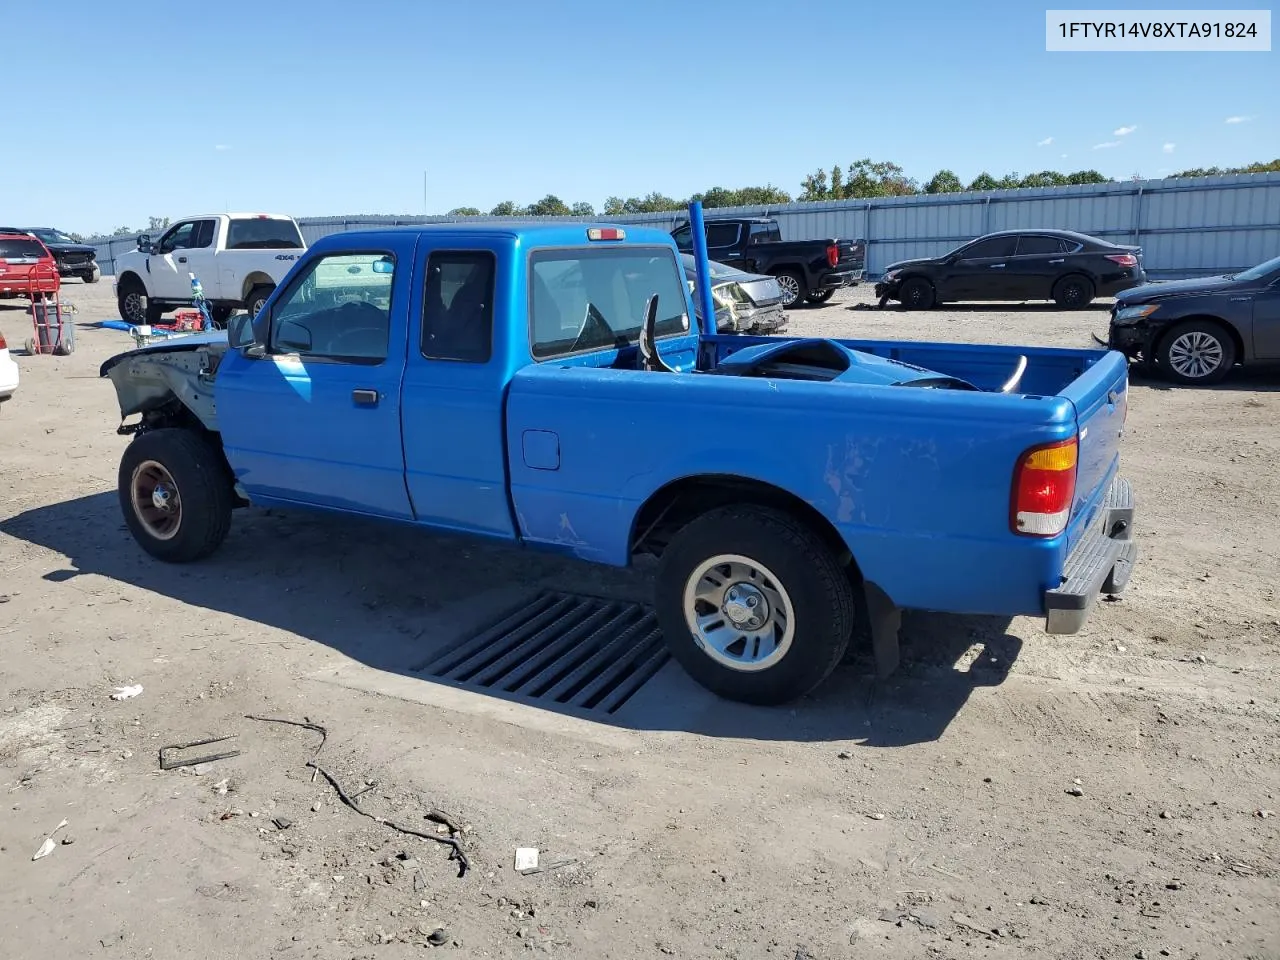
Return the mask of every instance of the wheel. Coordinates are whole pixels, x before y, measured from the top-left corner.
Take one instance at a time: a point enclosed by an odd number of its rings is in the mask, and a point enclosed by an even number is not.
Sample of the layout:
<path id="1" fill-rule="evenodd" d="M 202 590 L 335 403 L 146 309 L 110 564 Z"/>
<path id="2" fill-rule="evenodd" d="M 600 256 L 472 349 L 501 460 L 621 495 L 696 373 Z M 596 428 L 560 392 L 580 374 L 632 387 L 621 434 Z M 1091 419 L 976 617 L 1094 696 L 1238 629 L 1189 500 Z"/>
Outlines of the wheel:
<path id="1" fill-rule="evenodd" d="M 123 320 L 134 325 L 155 324 L 162 318 L 164 310 L 161 305 L 154 304 L 147 298 L 145 288 L 138 280 L 130 280 L 121 284 L 118 289 L 118 311 Z"/>
<path id="2" fill-rule="evenodd" d="M 214 552 L 229 532 L 234 495 L 231 480 L 221 453 L 206 437 L 187 429 L 167 428 L 141 433 L 126 448 L 120 463 L 118 482 L 119 497 L 125 520 L 136 541 L 153 557 L 173 564 L 196 561 Z"/>
<path id="3" fill-rule="evenodd" d="M 803 277 L 798 271 L 789 270 L 774 274 L 780 286 L 783 297 L 782 305 L 784 309 L 791 309 L 807 295 L 807 286 Z"/>
<path id="4" fill-rule="evenodd" d="M 902 283 L 899 290 L 899 300 L 905 308 L 915 310 L 928 310 L 934 305 L 936 298 L 935 290 L 929 281 L 920 277 L 912 277 Z"/>
<path id="5" fill-rule="evenodd" d="M 245 300 L 246 306 L 251 317 L 256 317 L 269 297 L 275 289 L 273 285 L 263 284 L 252 288 Z"/>
<path id="6" fill-rule="evenodd" d="M 83 282 L 87 284 L 97 283 L 100 278 L 100 271 L 96 268 L 92 270 L 84 272 L 79 275 Z"/>
<path id="7" fill-rule="evenodd" d="M 809 693 L 828 677 L 847 649 L 855 620 L 856 607 L 851 582 L 831 550 L 806 526 L 784 512 L 752 505 L 733 505 L 708 512 L 682 528 L 663 551 L 656 577 L 656 614 L 667 645 L 674 659 L 700 684 L 725 699 L 758 705 L 780 705 Z"/>
<path id="8" fill-rule="evenodd" d="M 1210 385 L 1218 383 L 1228 374 L 1235 362 L 1235 343 L 1223 328 L 1214 322 L 1193 320 L 1177 325 L 1163 337 L 1156 352 L 1159 365 L 1175 382 L 1190 385 Z"/>
<path id="9" fill-rule="evenodd" d="M 806 302 L 816 305 L 826 303 L 834 296 L 836 289 L 832 288 L 821 291 L 808 293 L 805 298 Z"/>
<path id="10" fill-rule="evenodd" d="M 1092 282 L 1086 277 L 1074 275 L 1061 278 L 1054 286 L 1052 296 L 1057 305 L 1064 309 L 1077 309 L 1085 306 L 1093 300 L 1095 294 Z"/>

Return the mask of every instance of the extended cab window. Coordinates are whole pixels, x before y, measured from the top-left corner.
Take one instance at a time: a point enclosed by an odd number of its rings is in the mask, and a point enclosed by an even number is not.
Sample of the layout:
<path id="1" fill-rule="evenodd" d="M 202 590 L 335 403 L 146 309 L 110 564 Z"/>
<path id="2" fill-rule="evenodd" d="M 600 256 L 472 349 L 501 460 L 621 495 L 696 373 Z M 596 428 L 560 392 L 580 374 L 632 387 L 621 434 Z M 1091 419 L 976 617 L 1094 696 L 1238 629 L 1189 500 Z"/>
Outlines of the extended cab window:
<path id="1" fill-rule="evenodd" d="M 425 358 L 486 363 L 491 354 L 495 264 L 492 253 L 480 251 L 432 252 L 427 264 L 423 309 L 421 350 Z"/>
<path id="2" fill-rule="evenodd" d="M 770 242 L 777 242 L 781 240 L 780 230 L 777 224 L 754 224 L 751 228 L 749 244 L 754 244 Z"/>
<path id="3" fill-rule="evenodd" d="M 649 296 L 658 294 L 658 337 L 686 333 L 689 328 L 685 284 L 672 251 L 666 248 L 624 247 L 536 251 L 531 257 L 531 352 L 536 360 L 607 348 L 623 348 L 637 342 Z"/>
<path id="4" fill-rule="evenodd" d="M 388 352 L 391 290 L 396 267 L 393 256 L 378 252 L 324 256 L 315 261 L 290 288 L 271 311 L 269 349 L 273 353 L 297 353 L 306 357 L 372 363 L 385 360 Z"/>
<path id="5" fill-rule="evenodd" d="M 292 220 L 266 217 L 260 218 L 236 218 L 229 221 L 226 244 L 226 250 L 267 249 L 301 249 L 304 245 L 298 226 Z"/>

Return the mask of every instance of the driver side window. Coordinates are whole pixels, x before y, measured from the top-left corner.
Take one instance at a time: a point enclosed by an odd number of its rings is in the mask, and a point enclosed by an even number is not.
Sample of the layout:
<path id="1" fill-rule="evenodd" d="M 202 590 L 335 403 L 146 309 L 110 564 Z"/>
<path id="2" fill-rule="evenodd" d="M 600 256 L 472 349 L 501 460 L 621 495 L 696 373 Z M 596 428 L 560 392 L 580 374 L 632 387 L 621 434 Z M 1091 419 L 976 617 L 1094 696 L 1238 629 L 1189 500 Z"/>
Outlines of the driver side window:
<path id="1" fill-rule="evenodd" d="M 271 313 L 269 351 L 274 354 L 296 354 L 304 358 L 368 364 L 381 364 L 388 356 L 391 295 L 396 266 L 391 253 L 370 252 L 324 256 L 314 261 L 274 307 Z"/>
<path id="2" fill-rule="evenodd" d="M 166 254 L 177 250 L 191 247 L 196 224 L 195 222 L 186 222 L 178 225 L 163 237 L 159 245 L 159 254 Z"/>

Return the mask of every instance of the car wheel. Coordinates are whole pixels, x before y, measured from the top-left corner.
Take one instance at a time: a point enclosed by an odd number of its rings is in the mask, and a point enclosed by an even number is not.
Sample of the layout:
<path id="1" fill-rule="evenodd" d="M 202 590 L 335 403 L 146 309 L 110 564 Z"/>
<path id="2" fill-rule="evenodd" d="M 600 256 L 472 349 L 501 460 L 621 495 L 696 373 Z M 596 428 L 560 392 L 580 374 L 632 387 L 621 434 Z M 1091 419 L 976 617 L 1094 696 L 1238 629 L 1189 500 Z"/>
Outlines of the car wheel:
<path id="1" fill-rule="evenodd" d="M 118 495 L 126 523 L 137 543 L 154 558 L 173 563 L 191 562 L 209 555 L 221 544 L 229 530 L 233 505 L 233 487 L 220 451 L 203 435 L 184 428 L 167 428 L 140 433 L 125 449 L 119 466 Z"/>
<path id="2" fill-rule="evenodd" d="M 784 271 L 774 274 L 780 286 L 783 298 L 782 305 L 784 309 L 790 309 L 794 307 L 808 295 L 807 286 L 802 276 L 797 271 Z"/>
<path id="3" fill-rule="evenodd" d="M 99 269 L 96 267 L 90 270 L 79 273 L 80 279 L 87 284 L 97 283 L 101 275 Z"/>
<path id="4" fill-rule="evenodd" d="M 256 317 L 269 297 L 270 297 L 275 288 L 271 285 L 264 284 L 252 288 L 246 298 L 245 303 L 251 317 Z"/>
<path id="5" fill-rule="evenodd" d="M 834 287 L 826 290 L 808 293 L 805 298 L 806 302 L 816 305 L 825 303 L 831 300 L 836 291 Z"/>
<path id="6" fill-rule="evenodd" d="M 156 324 L 164 314 L 164 306 L 152 303 L 147 297 L 145 289 L 139 281 L 131 280 L 121 284 L 118 289 L 118 311 L 122 319 L 133 325 Z"/>
<path id="7" fill-rule="evenodd" d="M 902 283 L 899 290 L 898 298 L 904 308 L 914 310 L 928 310 L 934 305 L 936 298 L 935 290 L 930 282 L 920 277 L 913 277 Z"/>
<path id="8" fill-rule="evenodd" d="M 1218 383 L 1228 374 L 1235 362 L 1235 343 L 1223 327 L 1210 321 L 1188 321 L 1173 328 L 1162 338 L 1157 354 L 1159 365 L 1172 380 L 1188 385 L 1210 385 Z"/>
<path id="9" fill-rule="evenodd" d="M 1077 309 L 1085 306 L 1093 300 L 1094 296 L 1093 284 L 1088 278 L 1074 275 L 1062 278 L 1055 284 L 1052 295 L 1058 306 L 1064 309 Z"/>
<path id="10" fill-rule="evenodd" d="M 784 512 L 753 505 L 733 505 L 708 512 L 679 530 L 662 553 L 656 580 L 656 608 L 658 620 L 670 653 L 696 681 L 722 698 L 757 705 L 778 705 L 806 695 L 827 678 L 846 652 L 857 612 L 851 581 L 830 548 L 808 527 Z"/>

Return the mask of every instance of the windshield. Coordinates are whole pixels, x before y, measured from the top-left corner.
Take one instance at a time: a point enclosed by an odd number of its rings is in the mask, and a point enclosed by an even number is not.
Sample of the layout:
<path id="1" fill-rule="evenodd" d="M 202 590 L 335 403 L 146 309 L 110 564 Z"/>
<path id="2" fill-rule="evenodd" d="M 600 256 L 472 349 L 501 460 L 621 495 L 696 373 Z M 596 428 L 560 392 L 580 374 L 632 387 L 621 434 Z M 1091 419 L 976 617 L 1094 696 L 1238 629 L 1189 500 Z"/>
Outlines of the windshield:
<path id="1" fill-rule="evenodd" d="M 229 224 L 226 245 L 226 250 L 243 249 L 301 249 L 304 245 L 299 229 L 292 220 L 273 218 L 255 218 L 245 219 L 232 219 Z"/>
<path id="2" fill-rule="evenodd" d="M 659 295 L 656 335 L 663 336 L 688 332 L 687 289 L 669 248 L 630 246 L 626 247 L 561 249 L 535 252 L 531 258 L 531 349 L 535 360 L 593 350 L 626 347 L 637 342 L 649 296 Z"/>
<path id="3" fill-rule="evenodd" d="M 50 229 L 37 229 L 30 232 L 47 243 L 70 244 L 79 242 L 66 234 L 56 230 Z"/>
<path id="4" fill-rule="evenodd" d="M 1251 268 L 1245 271 L 1233 275 L 1235 279 L 1247 280 L 1248 281 L 1258 280 L 1277 270 L 1280 270 L 1280 257 L 1276 257 Z"/>
<path id="5" fill-rule="evenodd" d="M 740 275 L 741 271 L 718 262 L 708 260 L 709 274 L 714 279 L 726 279 Z M 690 254 L 681 254 L 688 280 L 696 280 L 696 258 Z"/>

